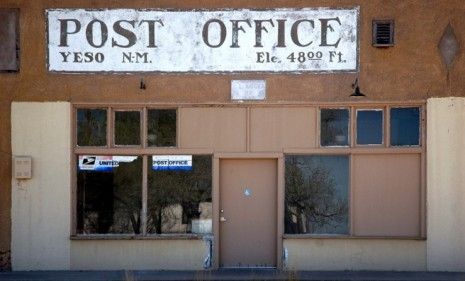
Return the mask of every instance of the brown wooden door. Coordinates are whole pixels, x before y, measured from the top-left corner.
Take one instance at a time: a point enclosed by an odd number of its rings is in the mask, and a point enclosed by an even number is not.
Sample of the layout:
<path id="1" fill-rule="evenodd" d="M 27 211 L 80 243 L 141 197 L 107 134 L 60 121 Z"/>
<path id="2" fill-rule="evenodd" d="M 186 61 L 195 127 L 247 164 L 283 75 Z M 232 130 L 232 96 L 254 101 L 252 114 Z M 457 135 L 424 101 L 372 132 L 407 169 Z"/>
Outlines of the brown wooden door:
<path id="1" fill-rule="evenodd" d="M 276 267 L 277 253 L 277 229 L 277 159 L 233 159 L 231 160 L 221 160 L 220 167 L 220 267 Z"/>

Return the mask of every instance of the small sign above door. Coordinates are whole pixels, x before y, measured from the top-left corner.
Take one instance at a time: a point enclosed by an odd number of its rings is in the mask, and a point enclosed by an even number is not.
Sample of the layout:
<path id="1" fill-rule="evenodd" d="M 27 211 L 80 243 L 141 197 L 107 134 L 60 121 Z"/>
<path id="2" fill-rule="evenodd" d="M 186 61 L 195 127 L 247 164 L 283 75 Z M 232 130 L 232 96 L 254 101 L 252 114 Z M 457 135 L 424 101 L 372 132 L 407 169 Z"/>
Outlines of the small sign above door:
<path id="1" fill-rule="evenodd" d="M 266 96 L 266 80 L 231 80 L 231 100 L 265 100 Z"/>

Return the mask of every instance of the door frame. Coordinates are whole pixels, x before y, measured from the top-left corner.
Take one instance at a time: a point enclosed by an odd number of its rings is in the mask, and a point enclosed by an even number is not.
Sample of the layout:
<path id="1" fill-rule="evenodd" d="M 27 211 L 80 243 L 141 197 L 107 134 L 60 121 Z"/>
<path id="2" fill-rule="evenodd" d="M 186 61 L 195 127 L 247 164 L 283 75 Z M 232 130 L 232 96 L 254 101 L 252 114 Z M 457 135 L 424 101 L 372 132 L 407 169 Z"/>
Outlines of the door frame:
<path id="1" fill-rule="evenodd" d="M 213 243 L 213 263 L 212 265 L 213 269 L 219 269 L 220 249 L 219 245 L 220 241 L 220 221 L 219 223 L 220 214 L 220 160 L 231 159 L 240 159 L 244 160 L 261 159 L 273 159 L 277 161 L 277 200 L 276 217 L 277 221 L 276 246 L 277 251 L 276 256 L 276 269 L 283 269 L 283 261 L 282 257 L 283 249 L 284 219 L 284 153 L 215 153 L 213 156 L 213 180 L 212 193 Z"/>

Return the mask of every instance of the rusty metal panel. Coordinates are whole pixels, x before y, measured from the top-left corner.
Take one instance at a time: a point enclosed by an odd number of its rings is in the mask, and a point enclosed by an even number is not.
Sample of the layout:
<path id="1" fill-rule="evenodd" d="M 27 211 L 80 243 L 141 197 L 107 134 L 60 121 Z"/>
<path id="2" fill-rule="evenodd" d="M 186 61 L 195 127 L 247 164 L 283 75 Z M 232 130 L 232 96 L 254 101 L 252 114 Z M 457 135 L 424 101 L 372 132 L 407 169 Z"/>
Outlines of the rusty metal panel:
<path id="1" fill-rule="evenodd" d="M 19 49 L 19 9 L 0 9 L 0 71 L 19 71 L 19 58 L 18 54 L 17 49 Z"/>
<path id="2" fill-rule="evenodd" d="M 78 9 L 50 9 L 46 10 L 48 49 L 48 70 L 52 72 L 112 72 L 211 73 L 264 72 L 282 73 L 335 72 L 358 72 L 358 31 L 359 9 L 355 8 L 271 9 L 257 10 L 241 9 L 207 10 L 103 9 L 98 10 Z"/>

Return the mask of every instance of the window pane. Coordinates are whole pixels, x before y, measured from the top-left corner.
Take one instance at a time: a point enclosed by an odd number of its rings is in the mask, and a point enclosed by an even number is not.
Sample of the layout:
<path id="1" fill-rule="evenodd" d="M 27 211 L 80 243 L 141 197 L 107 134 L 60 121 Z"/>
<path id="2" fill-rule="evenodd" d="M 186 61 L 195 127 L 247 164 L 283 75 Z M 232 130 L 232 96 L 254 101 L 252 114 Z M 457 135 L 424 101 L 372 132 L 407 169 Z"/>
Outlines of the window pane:
<path id="1" fill-rule="evenodd" d="M 192 156 L 192 167 L 190 170 L 182 167 L 178 170 L 172 170 L 158 169 L 149 162 L 148 173 L 148 200 L 147 233 L 212 233 L 212 163 L 211 156 Z"/>
<path id="2" fill-rule="evenodd" d="M 170 146 L 176 146 L 176 110 L 148 110 L 148 145 L 151 146 L 165 147 Z"/>
<path id="3" fill-rule="evenodd" d="M 391 146 L 406 146 L 419 145 L 420 133 L 420 111 L 418 107 L 411 108 L 392 108 L 390 112 Z"/>
<path id="4" fill-rule="evenodd" d="M 321 109 L 321 146 L 348 146 L 349 142 L 349 109 Z"/>
<path id="5" fill-rule="evenodd" d="M 366 144 L 383 144 L 383 110 L 357 110 L 357 144 L 365 145 Z"/>
<path id="6" fill-rule="evenodd" d="M 0 71 L 4 71 L 13 72 L 19 71 L 19 50 L 20 46 L 19 41 L 20 37 L 19 30 L 20 30 L 19 23 L 19 16 L 20 10 L 15 8 L 0 8 Z"/>
<path id="7" fill-rule="evenodd" d="M 349 171 L 349 163 L 348 156 L 286 156 L 285 165 L 285 232 L 291 234 L 349 234 L 348 221 Z"/>
<path id="8" fill-rule="evenodd" d="M 77 187 L 77 233 L 84 234 L 124 233 L 131 234 L 139 234 L 141 230 L 141 209 L 142 161 L 141 157 L 133 156 L 78 156 Z"/>
<path id="9" fill-rule="evenodd" d="M 104 109 L 77 109 L 77 146 L 105 146 L 107 142 L 106 139 L 107 115 L 107 111 Z"/>
<path id="10" fill-rule="evenodd" d="M 140 111 L 115 111 L 115 145 L 140 145 Z"/>

